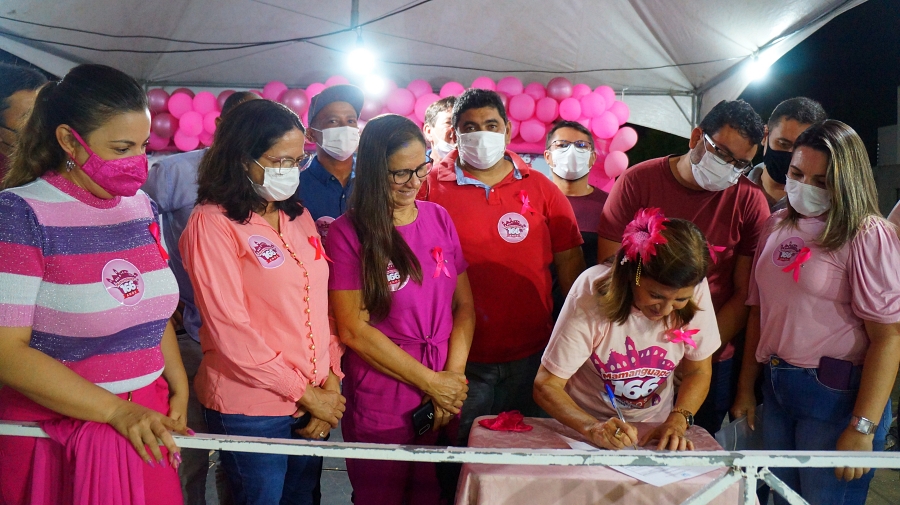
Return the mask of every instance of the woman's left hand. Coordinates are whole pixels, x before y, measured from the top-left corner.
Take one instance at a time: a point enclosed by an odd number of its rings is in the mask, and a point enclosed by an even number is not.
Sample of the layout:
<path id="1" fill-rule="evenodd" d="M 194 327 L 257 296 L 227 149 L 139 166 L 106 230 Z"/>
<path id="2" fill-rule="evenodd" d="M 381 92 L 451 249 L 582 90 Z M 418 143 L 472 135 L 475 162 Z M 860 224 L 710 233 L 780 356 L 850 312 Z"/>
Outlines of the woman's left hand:
<path id="1" fill-rule="evenodd" d="M 315 440 L 325 440 L 329 435 L 332 428 L 329 423 L 313 416 L 312 415 L 310 422 L 302 429 L 295 431 L 304 438 Z"/>
<path id="2" fill-rule="evenodd" d="M 694 444 L 685 434 L 685 430 L 679 423 L 667 421 L 655 428 L 644 436 L 639 443 L 640 446 L 644 446 L 652 440 L 659 440 L 656 450 L 675 450 L 679 451 L 690 450 L 694 450 Z"/>
<path id="3" fill-rule="evenodd" d="M 837 451 L 873 451 L 873 435 L 865 435 L 848 426 L 842 433 L 837 442 L 836 447 Z M 858 479 L 870 471 L 870 468 L 861 468 L 839 467 L 834 470 L 836 478 L 849 482 L 855 479 Z"/>
<path id="4" fill-rule="evenodd" d="M 177 423 L 177 430 L 182 430 L 187 428 L 187 412 L 188 396 L 187 392 L 176 392 L 169 397 L 169 409 L 168 416 Z"/>

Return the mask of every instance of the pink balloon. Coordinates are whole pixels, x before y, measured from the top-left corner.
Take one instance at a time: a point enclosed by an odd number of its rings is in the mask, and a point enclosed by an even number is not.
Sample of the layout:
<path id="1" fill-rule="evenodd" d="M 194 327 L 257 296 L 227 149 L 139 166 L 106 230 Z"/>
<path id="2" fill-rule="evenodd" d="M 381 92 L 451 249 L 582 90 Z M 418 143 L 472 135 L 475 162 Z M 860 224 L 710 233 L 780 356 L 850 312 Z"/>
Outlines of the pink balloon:
<path id="1" fill-rule="evenodd" d="M 215 95 L 208 91 L 204 91 L 195 95 L 192 102 L 193 110 L 203 115 L 218 109 L 217 108 L 217 100 Z"/>
<path id="2" fill-rule="evenodd" d="M 559 106 L 556 100 L 550 97 L 545 97 L 537 101 L 535 113 L 535 117 L 545 123 L 551 123 L 556 120 L 559 114 Z"/>
<path id="3" fill-rule="evenodd" d="M 407 86 L 407 89 L 413 93 L 416 99 L 420 98 L 424 95 L 433 93 L 432 87 L 428 81 L 421 79 L 411 81 Z"/>
<path id="4" fill-rule="evenodd" d="M 208 147 L 212 145 L 212 143 L 214 136 L 213 134 L 208 132 L 204 131 L 198 137 L 200 141 L 203 145 Z"/>
<path id="5" fill-rule="evenodd" d="M 510 119 L 510 139 L 514 139 L 519 133 L 520 126 L 520 122 L 514 119 Z"/>
<path id="6" fill-rule="evenodd" d="M 180 131 L 176 132 L 173 138 L 176 147 L 181 151 L 185 152 L 193 150 L 197 148 L 200 142 L 199 137 L 195 136 L 189 136 L 184 134 L 184 132 Z"/>
<path id="7" fill-rule="evenodd" d="M 306 94 L 310 99 L 321 92 L 321 91 L 325 89 L 325 85 L 321 83 L 316 82 L 309 85 L 306 89 Z"/>
<path id="8" fill-rule="evenodd" d="M 535 109 L 535 99 L 530 95 L 524 93 L 512 97 L 509 102 L 508 112 L 511 117 L 519 121 L 525 121 L 529 119 L 534 115 Z"/>
<path id="9" fill-rule="evenodd" d="M 593 92 L 600 95 L 604 98 L 604 100 L 608 108 L 615 100 L 615 91 L 609 86 L 604 85 L 597 87 Z"/>
<path id="10" fill-rule="evenodd" d="M 163 112 L 153 116 L 151 123 L 151 131 L 159 137 L 167 139 L 171 138 L 174 133 L 179 129 L 179 120 L 169 113 Z"/>
<path id="11" fill-rule="evenodd" d="M 224 108 L 224 104 L 228 97 L 235 93 L 235 91 L 229 89 L 227 90 L 221 91 L 217 97 L 217 104 L 220 111 Z"/>
<path id="12" fill-rule="evenodd" d="M 583 116 L 575 120 L 587 129 L 590 130 L 591 120 L 592 119 L 587 117 Z"/>
<path id="13" fill-rule="evenodd" d="M 252 89 L 248 91 L 252 93 L 253 93 L 260 97 L 260 98 L 264 97 L 262 95 L 262 90 Z"/>
<path id="14" fill-rule="evenodd" d="M 216 120 L 220 115 L 220 111 L 212 111 L 204 115 L 203 120 L 203 128 L 205 133 L 212 134 L 216 131 Z"/>
<path id="15" fill-rule="evenodd" d="M 599 116 L 592 119 L 591 122 L 591 130 L 594 134 L 596 136 L 602 139 L 609 139 L 613 137 L 618 129 L 619 124 L 617 119 L 611 112 L 607 111 Z"/>
<path id="16" fill-rule="evenodd" d="M 589 93 L 580 98 L 580 102 L 583 115 L 589 117 L 596 117 L 602 114 L 606 109 L 606 105 L 603 97 L 595 93 Z"/>
<path id="17" fill-rule="evenodd" d="M 509 96 L 505 93 L 501 92 L 497 92 L 497 93 L 500 98 L 503 105 L 504 109 L 508 111 L 509 105 Z"/>
<path id="18" fill-rule="evenodd" d="M 309 99 L 306 91 L 302 89 L 289 89 L 281 94 L 281 102 L 297 114 L 301 115 L 308 110 L 309 104 Z"/>
<path id="19" fill-rule="evenodd" d="M 166 137 L 162 137 L 157 135 L 151 131 L 149 138 L 148 149 L 152 151 L 157 151 L 164 150 L 168 146 L 170 138 Z"/>
<path id="20" fill-rule="evenodd" d="M 405 88 L 399 88 L 392 91 L 388 97 L 386 103 L 388 109 L 393 113 L 405 116 L 412 114 L 415 108 L 416 99 L 412 92 Z"/>
<path id="21" fill-rule="evenodd" d="M 439 95 L 432 93 L 424 94 L 416 100 L 414 108 L 414 116 L 418 122 L 424 122 L 425 114 L 429 106 L 440 99 Z"/>
<path id="22" fill-rule="evenodd" d="M 349 84 L 349 80 L 345 77 L 340 75 L 335 75 L 328 78 L 324 83 L 325 87 L 328 87 L 340 84 Z"/>
<path id="23" fill-rule="evenodd" d="M 572 98 L 579 99 L 588 94 L 592 92 L 591 88 L 586 84 L 580 83 L 573 86 L 572 91 Z"/>
<path id="24" fill-rule="evenodd" d="M 533 143 L 543 141 L 546 134 L 546 125 L 542 121 L 535 119 L 528 119 L 530 120 L 524 121 L 520 124 L 519 133 L 524 141 Z"/>
<path id="25" fill-rule="evenodd" d="M 556 77 L 551 79 L 547 86 L 547 96 L 556 99 L 557 101 L 561 101 L 571 96 L 573 90 L 571 81 L 564 77 Z"/>
<path id="26" fill-rule="evenodd" d="M 380 114 L 383 108 L 383 104 L 379 101 L 375 99 L 370 97 L 366 97 L 361 111 L 360 112 L 360 120 L 367 121 L 376 116 Z"/>
<path id="27" fill-rule="evenodd" d="M 443 85 L 441 88 L 439 95 L 443 98 L 450 96 L 457 96 L 462 94 L 465 90 L 464 86 L 458 82 L 450 81 Z"/>
<path id="28" fill-rule="evenodd" d="M 203 130 L 203 116 L 199 113 L 195 111 L 188 111 L 179 118 L 179 131 L 184 133 L 186 136 L 195 137 L 199 135 Z"/>
<path id="29" fill-rule="evenodd" d="M 630 115 L 630 111 L 628 107 L 625 103 L 620 101 L 616 101 L 609 107 L 609 111 L 616 117 L 618 121 L 618 125 L 622 125 L 626 123 Z"/>
<path id="30" fill-rule="evenodd" d="M 191 89 L 183 87 L 179 88 L 178 88 L 171 92 L 171 95 L 174 95 L 178 93 L 183 93 L 188 95 L 192 98 L 193 98 L 195 94 Z"/>
<path id="31" fill-rule="evenodd" d="M 609 151 L 619 151 L 624 152 L 634 147 L 638 139 L 637 131 L 630 127 L 622 127 L 613 137 L 608 147 Z"/>
<path id="32" fill-rule="evenodd" d="M 416 118 L 414 113 L 406 116 L 405 117 L 417 125 L 420 130 L 423 126 L 423 121 L 421 121 L 417 118 Z"/>
<path id="33" fill-rule="evenodd" d="M 566 98 L 559 103 L 559 114 L 562 119 L 569 121 L 575 121 L 582 115 L 581 104 L 577 99 L 571 98 Z"/>
<path id="34" fill-rule="evenodd" d="M 473 81 L 471 88 L 476 89 L 484 89 L 494 91 L 496 91 L 496 84 L 494 80 L 489 77 L 485 76 L 480 76 Z"/>
<path id="35" fill-rule="evenodd" d="M 538 82 L 534 82 L 529 84 L 525 87 L 523 92 L 529 95 L 535 100 L 539 100 L 547 96 L 546 90 L 542 84 Z"/>
<path id="36" fill-rule="evenodd" d="M 389 79 L 385 79 L 384 82 L 384 92 L 381 94 L 387 94 L 400 87 L 394 81 Z"/>
<path id="37" fill-rule="evenodd" d="M 179 118 L 187 112 L 192 111 L 193 105 L 192 95 L 188 95 L 184 93 L 180 92 L 170 96 L 167 106 L 169 111 L 175 118 Z"/>
<path id="38" fill-rule="evenodd" d="M 598 152 L 607 153 L 612 150 L 608 148 L 610 144 L 611 139 L 605 139 L 595 138 L 594 142 L 595 150 Z"/>
<path id="39" fill-rule="evenodd" d="M 263 97 L 269 100 L 278 101 L 281 94 L 285 92 L 289 88 L 285 83 L 278 81 L 271 81 L 264 86 L 262 91 Z"/>
<path id="40" fill-rule="evenodd" d="M 170 95 L 164 90 L 160 88 L 155 88 L 148 91 L 147 93 L 149 108 L 152 113 L 157 113 L 167 111 L 167 103 Z"/>
<path id="41" fill-rule="evenodd" d="M 620 175 L 628 168 L 628 157 L 624 152 L 618 151 L 613 151 L 608 154 L 604 162 L 604 168 L 606 175 L 612 178 L 618 177 Z"/>
<path id="42" fill-rule="evenodd" d="M 522 82 L 519 78 L 512 76 L 508 76 L 499 80 L 496 85 L 496 91 L 505 93 L 509 96 L 514 96 L 520 94 L 524 91 L 524 86 Z"/>

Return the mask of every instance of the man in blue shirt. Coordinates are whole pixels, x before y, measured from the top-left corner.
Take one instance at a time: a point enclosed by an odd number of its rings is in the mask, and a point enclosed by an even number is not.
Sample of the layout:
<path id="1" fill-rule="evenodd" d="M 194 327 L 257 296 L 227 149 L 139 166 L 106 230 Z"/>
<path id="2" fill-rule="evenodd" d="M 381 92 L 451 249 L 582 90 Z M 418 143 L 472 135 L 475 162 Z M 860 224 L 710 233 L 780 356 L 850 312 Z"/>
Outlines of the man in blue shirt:
<path id="1" fill-rule="evenodd" d="M 188 276 L 184 270 L 178 244 L 197 199 L 197 177 L 199 164 L 208 149 L 202 149 L 170 156 L 154 164 L 142 189 L 157 203 L 162 223 L 162 232 L 170 256 L 169 265 L 175 276 L 179 287 L 180 308 L 173 317 L 177 319 L 179 315 L 186 335 L 180 333 L 178 339 L 183 362 L 189 379 L 190 390 L 188 410 L 188 425 L 199 432 L 207 432 L 201 408 L 193 389 L 193 381 L 202 358 L 202 350 L 199 342 L 200 314 L 194 303 L 194 293 Z M 179 472 L 186 505 L 205 505 L 206 479 L 209 466 L 209 450 L 183 449 L 182 454 L 183 460 Z M 224 102 L 220 117 L 216 119 L 217 126 L 221 118 L 237 106 L 247 101 L 261 98 L 252 92 L 235 92 Z M 230 494 L 225 485 L 216 485 L 221 503 L 230 503 Z M 217 484 L 224 484 L 224 478 L 217 470 Z"/>
<path id="2" fill-rule="evenodd" d="M 359 134 L 357 123 L 364 99 L 362 91 L 354 85 L 335 85 L 327 88 L 312 98 L 309 111 L 309 126 L 306 137 L 316 144 L 316 155 L 300 176 L 300 183 L 297 194 L 315 222 L 320 235 L 325 239 L 331 222 L 346 211 L 353 187 L 354 169 L 354 154 L 358 146 Z"/>

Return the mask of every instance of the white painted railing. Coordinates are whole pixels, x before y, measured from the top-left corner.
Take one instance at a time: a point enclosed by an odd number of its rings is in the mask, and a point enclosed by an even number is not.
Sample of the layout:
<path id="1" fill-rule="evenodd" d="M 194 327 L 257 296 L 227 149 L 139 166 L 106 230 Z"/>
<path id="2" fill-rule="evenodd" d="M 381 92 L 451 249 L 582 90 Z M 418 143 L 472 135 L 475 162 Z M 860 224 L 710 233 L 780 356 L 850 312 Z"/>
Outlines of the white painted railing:
<path id="1" fill-rule="evenodd" d="M 539 452 L 527 449 L 468 448 L 314 441 L 199 434 L 192 437 L 174 435 L 178 447 L 243 452 L 381 460 L 517 465 L 588 466 L 684 466 L 727 467 L 731 471 L 713 481 L 685 501 L 683 505 L 705 505 L 736 482 L 742 482 L 741 502 L 747 505 L 754 505 L 757 480 L 761 479 L 793 505 L 809 505 L 799 495 L 770 472 L 768 468 L 820 468 L 851 467 L 900 469 L 900 453 L 883 452 L 789 451 L 707 451 L 674 452 L 654 451 L 615 451 L 594 452 L 575 450 L 543 450 Z M 22 436 L 44 438 L 48 436 L 34 423 L 0 422 L 0 435 Z"/>

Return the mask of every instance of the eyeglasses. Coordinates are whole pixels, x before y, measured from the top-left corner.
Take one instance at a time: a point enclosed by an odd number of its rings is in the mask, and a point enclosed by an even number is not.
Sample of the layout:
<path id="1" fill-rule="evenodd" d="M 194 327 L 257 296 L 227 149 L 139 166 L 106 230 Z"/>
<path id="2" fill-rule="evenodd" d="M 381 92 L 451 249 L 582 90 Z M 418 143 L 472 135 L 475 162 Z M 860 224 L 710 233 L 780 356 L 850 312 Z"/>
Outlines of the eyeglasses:
<path id="1" fill-rule="evenodd" d="M 266 155 L 261 156 L 276 165 L 275 166 L 269 167 L 264 166 L 255 160 L 254 160 L 262 169 L 271 168 L 278 169 L 278 174 L 281 175 L 283 170 L 287 170 L 295 168 L 302 168 L 310 158 L 309 154 L 304 153 L 304 155 L 295 159 L 289 157 L 281 158 L 277 158 Z"/>
<path id="2" fill-rule="evenodd" d="M 733 157 L 733 156 L 717 146 L 705 132 L 704 134 L 704 139 L 713 148 L 713 159 L 722 166 L 731 165 L 734 169 L 743 173 L 747 173 L 751 167 L 752 160 L 739 160 Z"/>
<path id="3" fill-rule="evenodd" d="M 588 141 L 580 140 L 572 142 L 564 140 L 556 140 L 551 143 L 551 148 L 554 148 L 562 150 L 568 149 L 570 146 L 574 145 L 576 151 L 581 152 L 592 151 L 593 147 L 592 143 Z"/>
<path id="4" fill-rule="evenodd" d="M 418 166 L 414 169 L 406 169 L 394 171 L 389 170 L 394 184 L 402 185 L 407 183 L 411 180 L 413 175 L 414 175 L 420 179 L 424 179 L 429 174 L 432 169 L 433 161 L 430 157 L 426 157 L 426 161 Z"/>

